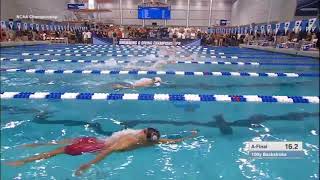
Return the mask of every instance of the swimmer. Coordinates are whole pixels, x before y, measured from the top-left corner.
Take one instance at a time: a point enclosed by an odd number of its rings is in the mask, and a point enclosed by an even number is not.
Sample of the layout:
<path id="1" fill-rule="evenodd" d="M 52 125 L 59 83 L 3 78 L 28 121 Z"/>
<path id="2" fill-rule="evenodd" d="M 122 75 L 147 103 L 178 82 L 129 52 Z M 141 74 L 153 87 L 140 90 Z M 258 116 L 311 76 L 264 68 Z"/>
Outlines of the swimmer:
<path id="1" fill-rule="evenodd" d="M 152 78 L 143 78 L 132 83 L 127 83 L 125 82 L 112 84 L 112 88 L 115 89 L 129 89 L 142 87 L 159 86 L 162 82 L 161 78 L 159 77 L 156 77 Z"/>
<path id="2" fill-rule="evenodd" d="M 179 47 L 160 47 L 160 51 L 159 53 L 165 56 L 169 56 L 168 57 L 170 61 L 175 61 L 177 60 L 176 57 L 177 54 L 181 53 L 181 50 L 180 52 L 178 51 L 182 49 Z M 183 58 L 186 60 L 194 60 L 193 54 L 191 53 L 192 54 L 185 53 Z"/>
<path id="3" fill-rule="evenodd" d="M 80 166 L 77 170 L 75 174 L 78 176 L 88 169 L 93 165 L 98 163 L 106 157 L 112 153 L 117 152 L 121 152 L 154 145 L 159 144 L 172 144 L 182 142 L 183 140 L 195 137 L 197 135 L 197 131 L 191 131 L 192 135 L 183 138 L 175 139 L 164 139 L 160 138 L 160 132 L 153 128 L 148 128 L 139 130 L 128 129 L 113 133 L 111 136 L 104 139 L 99 139 L 95 137 L 85 137 L 65 140 L 57 142 L 46 143 L 28 144 L 23 146 L 28 147 L 36 147 L 46 145 L 59 145 L 64 144 L 65 146 L 57 148 L 57 149 L 27 158 L 22 160 L 11 162 L 5 163 L 12 166 L 20 166 L 25 164 L 31 162 L 44 159 L 48 159 L 55 156 L 63 154 L 74 156 L 81 155 L 84 153 L 97 153 L 96 158 L 87 163 Z"/>
<path id="4" fill-rule="evenodd" d="M 161 60 L 157 61 L 147 69 L 153 70 L 157 70 L 162 69 L 165 65 L 170 64 L 175 64 L 176 62 L 176 60 Z"/>

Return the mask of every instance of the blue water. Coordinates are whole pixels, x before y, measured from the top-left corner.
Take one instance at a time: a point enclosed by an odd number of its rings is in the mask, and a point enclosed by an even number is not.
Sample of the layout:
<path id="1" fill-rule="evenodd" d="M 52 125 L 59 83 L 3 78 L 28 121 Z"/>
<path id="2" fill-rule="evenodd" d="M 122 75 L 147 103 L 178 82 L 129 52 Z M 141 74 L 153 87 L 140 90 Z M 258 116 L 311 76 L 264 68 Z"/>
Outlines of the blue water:
<path id="1" fill-rule="evenodd" d="M 161 102 L 137 101 L 27 100 L 1 100 L 1 179 L 133 179 L 144 179 L 148 178 L 159 179 L 272 179 L 319 179 L 319 106 L 314 104 L 299 104 L 213 103 Z M 319 96 L 319 77 L 292 78 L 280 77 L 222 77 L 174 76 L 166 75 L 160 77 L 169 84 L 158 87 L 116 91 L 112 90 L 108 83 L 138 80 L 143 77 L 154 77 L 150 75 L 95 75 L 73 74 L 29 74 L 21 72 L 12 73 L 1 72 L 1 91 L 33 91 L 66 92 L 169 93 L 223 94 L 250 95 L 278 95 Z M 72 174 L 77 168 L 95 157 L 92 153 L 76 157 L 63 155 L 18 167 L 7 167 L 4 163 L 54 149 L 56 147 L 22 148 L 22 144 L 51 141 L 82 136 L 93 136 L 102 137 L 124 128 L 120 122 L 136 129 L 152 126 L 159 129 L 163 137 L 179 137 L 189 135 L 190 131 L 195 129 L 199 130 L 199 136 L 176 145 L 160 145 L 111 155 L 78 178 Z M 48 53 L 47 49 L 79 48 L 75 45 L 44 45 L 1 49 L 1 57 L 12 58 L 106 60 L 111 62 L 104 64 L 85 63 L 39 62 L 1 62 L 1 68 L 50 69 L 99 69 L 103 70 L 118 69 L 148 69 L 153 65 L 143 63 L 117 64 L 115 60 L 166 60 L 166 58 L 158 58 L 153 55 L 142 57 L 76 57 L 54 56 L 21 56 L 21 52 Z M 244 149 L 244 141 L 303 141 L 305 156 L 301 159 L 279 159 L 265 160 L 252 159 Z M 156 70 L 191 71 L 283 72 L 302 73 L 300 72 L 319 73 L 319 66 L 292 66 L 286 65 L 262 66 L 212 65 L 186 64 L 168 64 Z M 250 61 L 260 62 L 320 64 L 316 59 L 237 48 L 214 48 L 218 52 L 224 52 L 226 56 L 238 56 L 244 58 L 234 59 L 213 59 L 217 61 L 245 62 Z M 232 127 L 233 135 L 224 135 L 215 127 L 210 126 L 210 122 L 214 122 L 219 114 L 228 122 L 232 122 L 265 115 L 274 119 L 262 123 L 262 128 Z M 303 115 L 305 118 L 299 121 L 294 121 L 292 113 Z M 211 60 L 194 55 L 196 61 Z M 42 121 L 36 120 L 38 115 L 47 116 Z M 183 62 L 184 58 L 175 57 Z"/>

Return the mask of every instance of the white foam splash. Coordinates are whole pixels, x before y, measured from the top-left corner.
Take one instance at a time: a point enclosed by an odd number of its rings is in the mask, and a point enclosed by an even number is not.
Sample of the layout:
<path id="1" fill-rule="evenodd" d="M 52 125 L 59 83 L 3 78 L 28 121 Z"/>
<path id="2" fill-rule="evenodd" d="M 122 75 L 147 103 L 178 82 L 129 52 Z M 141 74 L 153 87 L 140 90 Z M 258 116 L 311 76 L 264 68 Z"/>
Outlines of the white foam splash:
<path id="1" fill-rule="evenodd" d="M 316 130 L 312 130 L 309 132 L 313 135 L 317 136 L 318 134 Z"/>
<path id="2" fill-rule="evenodd" d="M 111 120 L 114 124 L 121 125 L 121 122 L 116 120 L 112 118 L 110 118 L 110 122 Z"/>
<path id="3" fill-rule="evenodd" d="M 23 121 L 12 121 L 5 124 L 4 127 L 1 127 L 1 130 L 7 129 L 14 128 L 26 122 L 29 122 L 31 120 L 25 120 Z"/>

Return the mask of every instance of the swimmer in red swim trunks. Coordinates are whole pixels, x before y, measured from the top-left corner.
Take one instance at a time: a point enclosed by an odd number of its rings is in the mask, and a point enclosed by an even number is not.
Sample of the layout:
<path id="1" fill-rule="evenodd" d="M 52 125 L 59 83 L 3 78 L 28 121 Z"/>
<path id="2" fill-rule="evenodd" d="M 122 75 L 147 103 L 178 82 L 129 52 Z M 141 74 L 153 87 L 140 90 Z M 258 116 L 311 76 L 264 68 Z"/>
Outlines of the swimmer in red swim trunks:
<path id="1" fill-rule="evenodd" d="M 164 143 L 179 143 L 185 139 L 195 137 L 197 133 L 196 131 L 192 131 L 192 135 L 184 138 L 176 139 L 164 139 L 160 138 L 160 132 L 153 128 L 145 128 L 147 129 L 138 130 L 128 129 L 113 133 L 112 136 L 108 137 L 105 139 L 98 139 L 94 137 L 85 137 L 68 140 L 65 140 L 57 142 L 30 144 L 24 146 L 29 147 L 35 147 L 45 145 L 53 145 L 66 144 L 66 146 L 58 148 L 52 151 L 47 152 L 37 155 L 22 160 L 6 163 L 9 165 L 16 166 L 20 166 L 33 161 L 50 158 L 60 154 L 66 154 L 74 156 L 79 155 L 86 153 L 97 153 L 96 158 L 89 162 L 83 165 L 76 171 L 76 175 L 81 175 L 81 173 L 90 168 L 92 165 L 97 163 L 104 159 L 106 156 L 114 152 L 126 151 L 148 146 Z"/>

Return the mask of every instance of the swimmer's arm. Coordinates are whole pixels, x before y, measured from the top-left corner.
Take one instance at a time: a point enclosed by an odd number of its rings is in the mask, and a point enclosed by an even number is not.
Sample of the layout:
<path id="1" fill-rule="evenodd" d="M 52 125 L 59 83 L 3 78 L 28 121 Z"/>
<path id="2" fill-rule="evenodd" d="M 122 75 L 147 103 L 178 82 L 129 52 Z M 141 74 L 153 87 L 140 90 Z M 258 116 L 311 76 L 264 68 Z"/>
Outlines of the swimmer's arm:
<path id="1" fill-rule="evenodd" d="M 80 167 L 76 172 L 75 174 L 78 176 L 82 174 L 81 173 L 85 171 L 91 167 L 93 165 L 98 163 L 102 160 L 108 155 L 112 153 L 115 150 L 111 147 L 109 148 L 108 148 L 100 152 L 96 157 L 96 158 L 89 162 L 80 166 Z"/>
<path id="2" fill-rule="evenodd" d="M 160 144 L 172 144 L 179 143 L 187 139 L 193 138 L 197 136 L 197 131 L 191 131 L 192 133 L 192 135 L 182 138 L 176 139 L 161 139 L 157 142 Z"/>
<path id="3" fill-rule="evenodd" d="M 185 138 L 181 138 L 179 139 L 160 139 L 158 142 L 158 144 L 173 144 L 182 142 Z"/>

